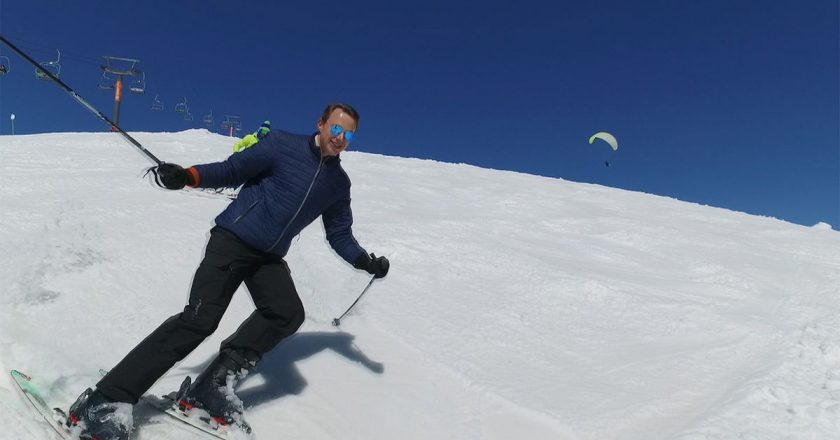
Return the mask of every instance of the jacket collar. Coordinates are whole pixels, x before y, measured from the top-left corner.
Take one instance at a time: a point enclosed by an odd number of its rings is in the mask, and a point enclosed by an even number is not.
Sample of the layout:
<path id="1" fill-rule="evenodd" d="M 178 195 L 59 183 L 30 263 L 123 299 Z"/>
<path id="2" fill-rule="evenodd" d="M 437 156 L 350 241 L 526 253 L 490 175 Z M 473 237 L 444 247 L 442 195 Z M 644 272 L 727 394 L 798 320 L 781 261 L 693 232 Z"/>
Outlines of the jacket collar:
<path id="1" fill-rule="evenodd" d="M 309 141 L 310 150 L 320 161 L 321 157 L 321 153 L 320 149 L 316 143 L 316 136 L 319 134 L 316 132 L 310 136 Z M 338 162 L 342 161 L 339 156 L 328 157 L 324 161 L 325 163 Z"/>

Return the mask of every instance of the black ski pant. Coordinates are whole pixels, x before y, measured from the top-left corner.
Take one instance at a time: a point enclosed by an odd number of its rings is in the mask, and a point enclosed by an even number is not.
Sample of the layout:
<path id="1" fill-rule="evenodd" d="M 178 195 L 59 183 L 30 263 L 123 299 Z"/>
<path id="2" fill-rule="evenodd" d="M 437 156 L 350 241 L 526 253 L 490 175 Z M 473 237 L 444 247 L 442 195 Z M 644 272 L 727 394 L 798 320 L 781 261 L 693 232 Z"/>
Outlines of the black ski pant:
<path id="1" fill-rule="evenodd" d="M 134 403 L 163 375 L 215 331 L 237 288 L 244 281 L 257 308 L 238 329 L 235 333 L 222 342 L 221 351 L 233 350 L 258 359 L 278 344 L 281 340 L 297 331 L 304 319 L 304 309 L 291 278 L 288 266 L 281 257 L 256 250 L 246 245 L 231 233 L 217 226 L 212 229 L 203 259 L 195 274 L 188 303 L 182 312 L 169 318 L 141 342 L 96 385 L 99 391 L 112 400 Z"/>

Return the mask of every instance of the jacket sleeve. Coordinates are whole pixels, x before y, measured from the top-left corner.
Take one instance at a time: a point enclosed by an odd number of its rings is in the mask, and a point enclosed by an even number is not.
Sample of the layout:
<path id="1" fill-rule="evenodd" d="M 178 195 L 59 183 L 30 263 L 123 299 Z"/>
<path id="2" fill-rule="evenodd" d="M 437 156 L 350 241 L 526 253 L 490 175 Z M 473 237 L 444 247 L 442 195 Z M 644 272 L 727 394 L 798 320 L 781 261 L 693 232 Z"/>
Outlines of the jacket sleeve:
<path id="1" fill-rule="evenodd" d="M 277 151 L 280 147 L 275 145 L 276 139 L 265 138 L 264 140 L 241 152 L 229 156 L 225 161 L 198 165 L 193 166 L 198 174 L 198 187 L 205 188 L 213 188 L 236 187 L 257 176 L 268 171 L 273 167 L 274 161 L 278 159 Z"/>
<path id="2" fill-rule="evenodd" d="M 351 227 L 353 222 L 352 214 L 350 206 L 350 200 L 349 195 L 335 203 L 322 214 L 322 219 L 326 233 L 326 237 L 331 246 L 339 256 L 352 265 L 360 256 L 368 254 L 357 242 L 352 233 Z"/>
<path id="3" fill-rule="evenodd" d="M 235 143 L 233 147 L 233 152 L 237 153 L 249 148 L 258 142 L 258 138 L 253 134 L 249 134 L 242 139 Z"/>

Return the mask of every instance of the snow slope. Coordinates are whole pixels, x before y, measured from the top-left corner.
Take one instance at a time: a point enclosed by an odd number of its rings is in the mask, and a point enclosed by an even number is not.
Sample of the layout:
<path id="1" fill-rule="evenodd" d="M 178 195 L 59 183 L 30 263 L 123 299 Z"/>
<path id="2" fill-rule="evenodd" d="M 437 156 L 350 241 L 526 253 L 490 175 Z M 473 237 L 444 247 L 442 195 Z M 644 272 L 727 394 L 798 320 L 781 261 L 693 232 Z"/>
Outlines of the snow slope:
<path id="1" fill-rule="evenodd" d="M 328 246 L 318 221 L 296 239 L 287 257 L 308 315 L 301 331 L 270 353 L 239 389 L 258 439 L 333 439 L 830 439 L 840 434 L 840 235 L 823 223 L 812 228 L 647 194 L 465 165 L 349 152 L 341 156 L 353 183 L 354 232 L 363 246 L 392 260 L 391 274 L 376 283 L 339 329 L 329 325 L 363 289 L 369 277 L 346 264 Z M 153 189 L 141 175 L 149 163 L 117 135 L 109 133 L 60 133 L 0 138 L 0 367 L 30 373 L 55 405 L 68 406 L 83 389 L 96 383 L 98 368 L 109 368 L 159 323 L 181 310 L 215 216 L 228 201 L 198 192 Z M 159 158 L 187 165 L 224 159 L 230 150 L 231 139 L 197 130 L 175 133 L 132 134 Z M 157 395 L 174 390 L 185 376 L 197 374 L 253 307 L 245 288 L 240 289 L 217 333 L 152 387 Z M 34 419 L 7 378 L 0 380 L 0 410 L 6 416 L 1 439 L 49 439 L 49 430 Z M 144 402 L 135 410 L 136 440 L 200 438 L 166 423 Z"/>

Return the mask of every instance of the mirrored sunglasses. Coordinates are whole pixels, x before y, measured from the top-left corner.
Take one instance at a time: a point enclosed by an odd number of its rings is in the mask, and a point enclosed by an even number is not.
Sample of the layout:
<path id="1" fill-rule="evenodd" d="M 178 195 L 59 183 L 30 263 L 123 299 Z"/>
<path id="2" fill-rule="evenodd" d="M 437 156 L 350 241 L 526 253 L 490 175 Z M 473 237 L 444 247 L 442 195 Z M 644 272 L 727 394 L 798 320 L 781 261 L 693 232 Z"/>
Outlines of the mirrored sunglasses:
<path id="1" fill-rule="evenodd" d="M 330 132 L 332 136 L 338 136 L 344 133 L 345 140 L 348 142 L 351 142 L 354 136 L 354 132 L 352 131 L 346 130 L 338 124 L 333 124 L 330 128 Z"/>

